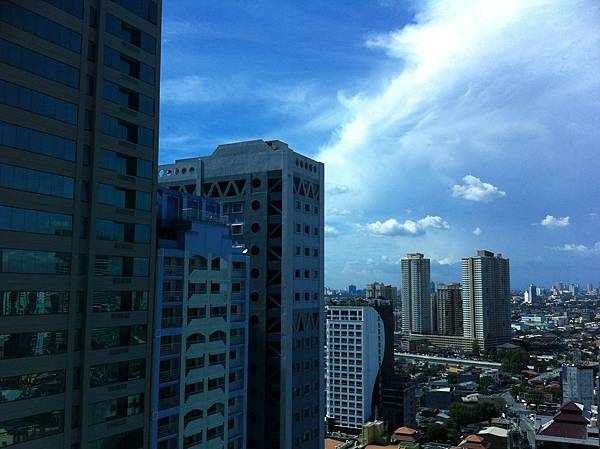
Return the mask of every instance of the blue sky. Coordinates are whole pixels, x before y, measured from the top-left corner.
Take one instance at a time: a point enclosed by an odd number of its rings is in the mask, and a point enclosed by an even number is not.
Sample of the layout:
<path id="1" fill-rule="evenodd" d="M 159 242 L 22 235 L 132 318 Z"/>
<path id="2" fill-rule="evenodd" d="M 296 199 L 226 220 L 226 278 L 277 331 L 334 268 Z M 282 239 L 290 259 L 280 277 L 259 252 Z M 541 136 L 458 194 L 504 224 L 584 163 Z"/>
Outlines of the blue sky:
<path id="1" fill-rule="evenodd" d="M 432 259 L 432 280 L 459 281 L 460 259 L 483 247 L 510 257 L 513 288 L 564 281 L 600 284 L 600 57 L 600 3 L 594 0 L 403 1 L 399 0 L 241 1 L 180 0 L 164 2 L 162 66 L 160 158 L 163 163 L 182 157 L 208 154 L 220 143 L 259 138 L 284 140 L 294 149 L 326 163 L 326 285 L 339 288 L 351 283 L 360 285 L 377 280 L 399 285 L 399 259 L 408 252 L 421 251 Z"/>

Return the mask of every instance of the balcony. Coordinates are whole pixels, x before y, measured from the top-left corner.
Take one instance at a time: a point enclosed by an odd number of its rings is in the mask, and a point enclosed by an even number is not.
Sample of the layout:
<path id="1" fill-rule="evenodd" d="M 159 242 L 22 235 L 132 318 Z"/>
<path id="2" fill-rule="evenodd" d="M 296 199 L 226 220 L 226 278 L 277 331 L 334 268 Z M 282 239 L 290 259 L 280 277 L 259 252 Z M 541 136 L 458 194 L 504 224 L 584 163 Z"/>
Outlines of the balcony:
<path id="1" fill-rule="evenodd" d="M 178 381 L 180 378 L 180 370 L 178 369 L 170 369 L 172 370 L 167 370 L 159 372 L 159 382 L 162 383 L 174 381 Z"/>
<path id="2" fill-rule="evenodd" d="M 176 276 L 178 277 L 183 276 L 183 271 L 184 267 L 181 265 L 165 265 L 163 268 L 163 272 L 165 276 Z"/>
<path id="3" fill-rule="evenodd" d="M 162 293 L 162 302 L 165 303 L 173 303 L 182 302 L 183 300 L 183 291 L 167 291 Z"/>
<path id="4" fill-rule="evenodd" d="M 168 425 L 159 426 L 157 430 L 158 434 L 158 438 L 163 438 L 177 433 L 177 430 L 176 425 L 170 424 L 166 424 Z"/>
<path id="5" fill-rule="evenodd" d="M 159 398 L 159 410 L 163 410 L 174 407 L 178 405 L 179 405 L 179 396 L 169 396 L 171 397 Z"/>
<path id="6" fill-rule="evenodd" d="M 174 316 L 172 317 L 163 317 L 161 320 L 161 327 L 164 328 L 178 328 L 182 327 L 182 317 L 180 316 Z"/>
<path id="7" fill-rule="evenodd" d="M 179 354 L 181 351 L 181 343 L 171 343 L 169 344 L 161 344 L 160 347 L 160 355 L 162 356 L 175 354 Z"/>
<path id="8" fill-rule="evenodd" d="M 228 217 L 221 214 L 222 213 L 192 208 L 185 208 L 181 210 L 181 219 L 185 221 L 208 222 L 220 224 L 228 224 Z"/>

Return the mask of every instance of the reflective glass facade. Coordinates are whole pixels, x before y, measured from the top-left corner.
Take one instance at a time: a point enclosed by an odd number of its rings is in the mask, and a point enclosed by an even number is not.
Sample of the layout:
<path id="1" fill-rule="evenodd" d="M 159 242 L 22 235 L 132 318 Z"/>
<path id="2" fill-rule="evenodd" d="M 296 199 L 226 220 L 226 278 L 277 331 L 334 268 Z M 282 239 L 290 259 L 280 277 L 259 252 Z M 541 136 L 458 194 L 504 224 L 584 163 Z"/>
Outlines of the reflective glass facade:
<path id="1" fill-rule="evenodd" d="M 0 291 L 0 316 L 35 315 L 56 314 L 69 313 L 70 292 L 44 291 Z"/>
<path id="2" fill-rule="evenodd" d="M 87 449 L 147 449 L 149 441 L 149 386 L 153 305 L 156 225 L 154 220 L 157 168 L 161 1 L 63 0 L 0 0 L 0 447 L 19 444 L 18 448 Z M 91 405 L 111 400 L 106 410 L 116 408 L 115 416 L 107 412 L 101 420 L 90 414 Z M 130 404 L 114 398 L 138 398 Z M 110 117 L 107 128 L 102 126 L 104 116 Z M 111 364 L 101 375 L 99 365 Z"/>
<path id="3" fill-rule="evenodd" d="M 17 44 L 0 38 L 0 62 L 16 67 L 44 78 L 50 80 L 72 87 L 77 88 L 79 84 L 79 77 L 80 71 L 75 67 L 21 46 Z"/>
<path id="4" fill-rule="evenodd" d="M 19 208 L 3 206 L 0 205 L 0 230 L 15 231 L 62 236 L 71 236 L 73 226 L 72 219 L 72 215 Z"/>
<path id="5" fill-rule="evenodd" d="M 77 105 L 40 92 L 35 90 L 29 89 L 20 85 L 4 81 L 0 79 L 0 103 L 30 111 L 43 116 L 61 121 L 73 125 L 77 125 Z"/>

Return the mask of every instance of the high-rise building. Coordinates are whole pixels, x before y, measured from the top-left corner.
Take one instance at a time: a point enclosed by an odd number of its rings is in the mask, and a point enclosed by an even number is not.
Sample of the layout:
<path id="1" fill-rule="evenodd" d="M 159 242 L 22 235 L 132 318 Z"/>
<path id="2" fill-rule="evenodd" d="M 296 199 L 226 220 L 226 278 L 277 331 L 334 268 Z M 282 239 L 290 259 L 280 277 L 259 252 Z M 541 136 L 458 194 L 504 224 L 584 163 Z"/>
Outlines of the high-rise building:
<path id="1" fill-rule="evenodd" d="M 423 254 L 419 253 L 411 253 L 401 260 L 402 292 L 402 333 L 407 335 L 412 334 L 430 334 L 433 330 L 430 270 L 430 260 L 425 258 Z"/>
<path id="2" fill-rule="evenodd" d="M 327 417 L 334 420 L 336 427 L 359 431 L 363 424 L 375 418 L 375 407 L 380 405 L 379 401 L 381 388 L 379 373 L 385 353 L 384 324 L 382 319 L 375 309 L 369 306 L 347 306 L 327 305 L 326 310 L 326 405 Z M 342 383 L 345 384 L 342 392 Z"/>
<path id="3" fill-rule="evenodd" d="M 435 300 L 437 304 L 437 332 L 439 335 L 454 336 L 463 336 L 463 317 L 462 294 L 461 284 L 447 284 L 439 283 L 437 286 L 437 291 L 435 295 Z"/>
<path id="4" fill-rule="evenodd" d="M 166 190 L 160 193 L 154 343 L 152 390 L 152 449 L 193 447 L 199 449 L 219 446 L 234 449 L 245 449 L 246 432 L 249 275 L 248 257 L 241 246 L 233 247 L 229 228 L 226 224 L 219 204 L 194 195 Z"/>
<path id="5" fill-rule="evenodd" d="M 350 284 L 348 287 L 348 293 L 350 297 L 356 297 L 357 295 L 357 289 L 356 285 Z"/>
<path id="6" fill-rule="evenodd" d="M 579 403 L 583 405 L 585 409 L 590 410 L 594 402 L 594 369 L 590 366 L 579 364 L 573 365 L 563 365 L 561 369 L 561 384 L 562 402 L 563 404 L 571 401 Z"/>
<path id="7" fill-rule="evenodd" d="M 326 305 L 326 401 L 327 419 L 332 430 L 338 429 L 351 433 L 359 432 L 363 424 L 378 417 L 385 420 L 390 430 L 411 422 L 414 413 L 414 391 L 409 379 L 396 370 L 394 364 L 394 324 L 393 307 L 390 301 L 382 300 L 373 300 L 363 305 Z"/>
<path id="8" fill-rule="evenodd" d="M 384 299 L 392 302 L 393 304 L 397 299 L 397 288 L 391 285 L 386 285 L 382 283 L 375 282 L 371 284 L 367 284 L 366 291 L 366 300 L 375 299 Z"/>
<path id="9" fill-rule="evenodd" d="M 499 345 L 510 342 L 511 338 L 510 283 L 509 260 L 501 255 L 480 249 L 475 257 L 466 257 L 462 259 L 462 295 L 464 336 L 478 342 L 483 350 L 493 350 Z"/>
<path id="10" fill-rule="evenodd" d="M 323 277 L 324 263 L 323 165 L 292 150 L 284 142 L 256 140 L 218 146 L 211 156 L 181 160 L 161 167 L 161 185 L 217 199 L 223 203 L 230 224 L 234 242 L 240 242 L 248 248 L 251 257 L 249 371 L 248 406 L 248 449 L 271 448 L 314 448 L 322 443 L 324 436 L 324 382 L 323 378 L 324 366 L 323 350 L 324 340 L 322 295 L 324 291 Z"/>
<path id="11" fill-rule="evenodd" d="M 537 293 L 537 289 L 535 285 L 531 284 L 530 284 L 526 291 L 524 293 L 524 302 L 528 304 L 534 305 L 537 304 L 538 297 Z"/>
<path id="12" fill-rule="evenodd" d="M 105 448 L 124 449 L 148 447 L 150 371 L 154 287 L 156 170 L 158 133 L 161 0 L 136 0 L 57 1 L 53 0 L 3 0 L 0 4 L 0 289 L 0 422 L 2 445 L 18 444 L 20 448 Z"/>

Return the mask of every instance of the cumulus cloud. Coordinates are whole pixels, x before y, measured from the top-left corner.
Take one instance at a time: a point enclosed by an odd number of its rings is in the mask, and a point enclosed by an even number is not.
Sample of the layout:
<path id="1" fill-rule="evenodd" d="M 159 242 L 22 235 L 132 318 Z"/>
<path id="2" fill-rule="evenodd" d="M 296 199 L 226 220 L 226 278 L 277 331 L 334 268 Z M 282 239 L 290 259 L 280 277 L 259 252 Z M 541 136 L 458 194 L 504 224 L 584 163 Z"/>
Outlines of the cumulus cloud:
<path id="1" fill-rule="evenodd" d="M 463 179 L 463 185 L 454 185 L 452 188 L 452 197 L 459 197 L 470 201 L 481 202 L 490 201 L 494 199 L 503 197 L 507 194 L 490 183 L 482 182 L 480 178 L 470 175 L 466 175 Z"/>
<path id="2" fill-rule="evenodd" d="M 339 230 L 333 226 L 325 225 L 324 228 L 325 237 L 334 238 L 334 237 L 338 237 L 340 234 Z"/>
<path id="3" fill-rule="evenodd" d="M 545 227 L 552 228 L 556 228 L 565 227 L 569 226 L 570 222 L 570 216 L 560 217 L 555 217 L 551 215 L 546 215 L 546 217 L 541 220 L 540 224 Z"/>
<path id="4" fill-rule="evenodd" d="M 392 218 L 383 222 L 379 221 L 367 224 L 365 228 L 368 232 L 376 236 L 420 236 L 425 234 L 428 229 L 449 229 L 450 227 L 448 223 L 438 216 L 431 216 L 429 215 L 417 221 L 406 220 L 402 223 Z"/>
<path id="5" fill-rule="evenodd" d="M 595 242 L 593 245 L 589 246 L 582 244 L 567 243 L 561 246 L 556 247 L 552 248 L 559 251 L 574 253 L 587 254 L 600 254 L 600 242 Z"/>
<path id="6" fill-rule="evenodd" d="M 473 231 L 473 234 L 476 236 L 480 236 L 482 232 L 482 231 L 480 227 L 476 227 Z"/>

